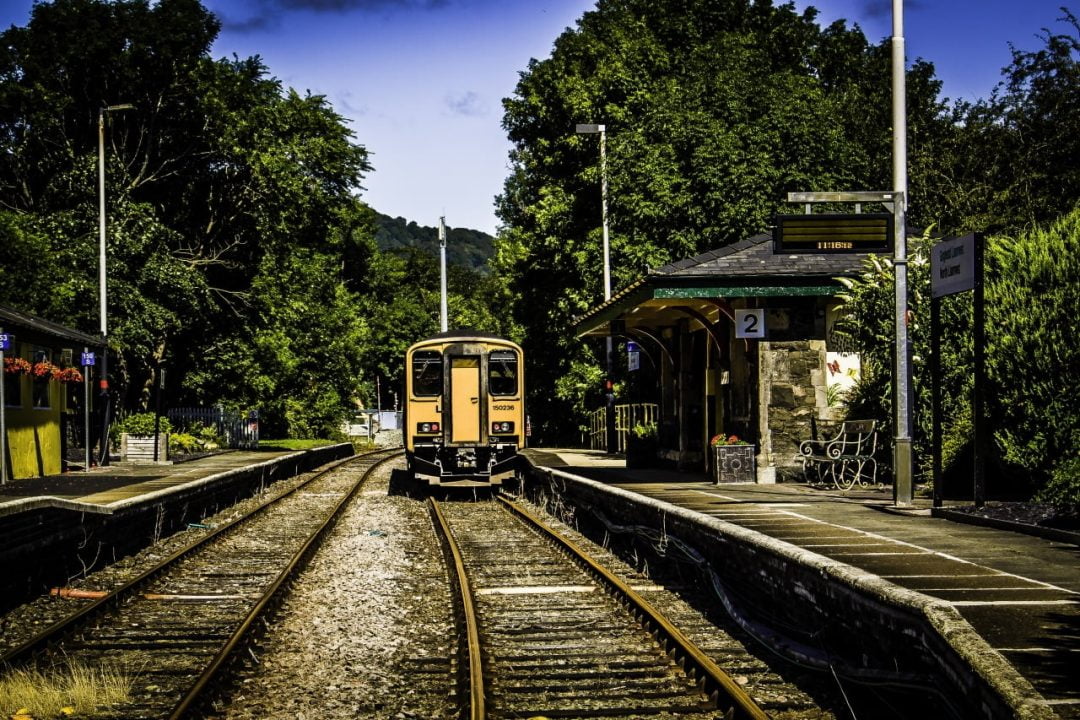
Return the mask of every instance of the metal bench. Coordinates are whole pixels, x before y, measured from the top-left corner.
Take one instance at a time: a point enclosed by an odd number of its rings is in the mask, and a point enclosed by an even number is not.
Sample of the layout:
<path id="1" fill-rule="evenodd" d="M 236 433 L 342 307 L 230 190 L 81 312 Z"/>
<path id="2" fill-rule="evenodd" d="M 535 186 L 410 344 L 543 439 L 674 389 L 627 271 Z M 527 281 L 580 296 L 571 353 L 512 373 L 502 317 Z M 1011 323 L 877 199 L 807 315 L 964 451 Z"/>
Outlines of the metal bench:
<path id="1" fill-rule="evenodd" d="M 877 463 L 874 455 L 877 448 L 876 420 L 849 420 L 842 423 L 834 438 L 822 440 L 806 440 L 801 443 L 799 449 L 804 476 L 808 483 L 835 486 L 841 489 L 849 489 L 857 483 L 861 486 L 876 484 Z"/>

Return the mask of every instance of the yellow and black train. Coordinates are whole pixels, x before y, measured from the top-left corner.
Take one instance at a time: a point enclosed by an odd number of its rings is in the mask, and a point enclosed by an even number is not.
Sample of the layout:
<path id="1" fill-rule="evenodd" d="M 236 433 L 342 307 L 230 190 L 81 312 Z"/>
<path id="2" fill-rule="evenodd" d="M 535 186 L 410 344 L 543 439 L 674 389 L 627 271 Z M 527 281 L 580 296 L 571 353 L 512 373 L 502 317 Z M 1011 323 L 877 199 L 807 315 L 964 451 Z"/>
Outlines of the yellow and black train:
<path id="1" fill-rule="evenodd" d="M 406 352 L 405 416 L 403 426 L 408 467 L 414 478 L 431 486 L 485 487 L 499 485 L 513 474 L 519 449 L 525 447 L 526 426 L 523 353 L 520 346 L 500 337 L 466 331 L 450 331 L 437 334 L 412 345 Z"/>

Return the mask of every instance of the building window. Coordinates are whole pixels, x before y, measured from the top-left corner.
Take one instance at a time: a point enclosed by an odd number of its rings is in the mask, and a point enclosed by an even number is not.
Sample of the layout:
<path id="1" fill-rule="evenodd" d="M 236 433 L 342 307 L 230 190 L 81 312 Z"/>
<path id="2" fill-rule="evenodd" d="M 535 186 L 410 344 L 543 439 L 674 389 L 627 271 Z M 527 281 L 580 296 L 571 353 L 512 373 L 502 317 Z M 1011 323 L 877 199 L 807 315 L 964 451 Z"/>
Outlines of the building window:
<path id="1" fill-rule="evenodd" d="M 9 407 L 18 408 L 22 408 L 22 375 L 18 375 L 5 372 L 3 374 L 4 390 L 5 394 L 4 401 L 5 406 Z"/>
<path id="2" fill-rule="evenodd" d="M 51 381 L 49 377 L 39 378 L 32 375 L 32 391 L 33 407 L 36 409 L 47 409 L 51 408 Z M 34 346 L 32 354 L 34 364 L 51 362 L 51 353 L 50 349 Z"/>

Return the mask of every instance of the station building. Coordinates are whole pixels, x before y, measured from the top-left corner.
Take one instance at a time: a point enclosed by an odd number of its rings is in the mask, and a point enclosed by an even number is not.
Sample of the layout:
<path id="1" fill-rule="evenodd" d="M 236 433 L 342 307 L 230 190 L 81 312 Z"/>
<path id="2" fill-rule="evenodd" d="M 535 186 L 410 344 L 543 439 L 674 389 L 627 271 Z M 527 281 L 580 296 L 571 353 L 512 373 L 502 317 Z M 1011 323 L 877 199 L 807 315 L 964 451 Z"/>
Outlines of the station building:
<path id="1" fill-rule="evenodd" d="M 773 234 L 763 234 L 653 270 L 577 319 L 574 330 L 578 337 L 614 336 L 620 349 L 625 341 L 634 341 L 640 349 L 640 368 L 632 373 L 619 403 L 655 403 L 658 457 L 685 471 L 711 472 L 710 439 L 717 435 L 734 436 L 755 446 L 757 482 L 767 483 L 786 479 L 799 469 L 798 444 L 816 434 L 819 423 L 838 420 L 840 394 L 856 382 L 860 371 L 859 355 L 847 351 L 834 332 L 840 304 L 837 295 L 844 289 L 840 279 L 864 273 L 869 252 L 781 252 Z"/>
<path id="2" fill-rule="evenodd" d="M 4 390 L 3 408 L 7 439 L 7 478 L 16 479 L 57 474 L 63 471 L 65 423 L 77 423 L 81 428 L 84 392 L 83 376 L 78 364 L 85 348 L 100 355 L 102 348 L 101 339 L 26 313 L 0 305 L 0 332 L 12 338 L 11 347 L 4 352 L 3 384 Z"/>

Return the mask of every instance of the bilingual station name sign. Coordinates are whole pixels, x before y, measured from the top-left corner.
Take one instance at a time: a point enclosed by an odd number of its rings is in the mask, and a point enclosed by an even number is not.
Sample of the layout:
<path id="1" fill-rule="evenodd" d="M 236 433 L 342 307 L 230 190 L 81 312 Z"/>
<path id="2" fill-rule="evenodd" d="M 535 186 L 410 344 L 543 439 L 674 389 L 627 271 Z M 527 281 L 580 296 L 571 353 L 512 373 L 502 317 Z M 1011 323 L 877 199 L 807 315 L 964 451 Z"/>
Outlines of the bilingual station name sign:
<path id="1" fill-rule="evenodd" d="M 974 233 L 960 237 L 944 240 L 933 246 L 931 257 L 932 296 L 936 298 L 973 289 L 975 284 L 976 275 L 975 258 L 976 250 Z"/>

